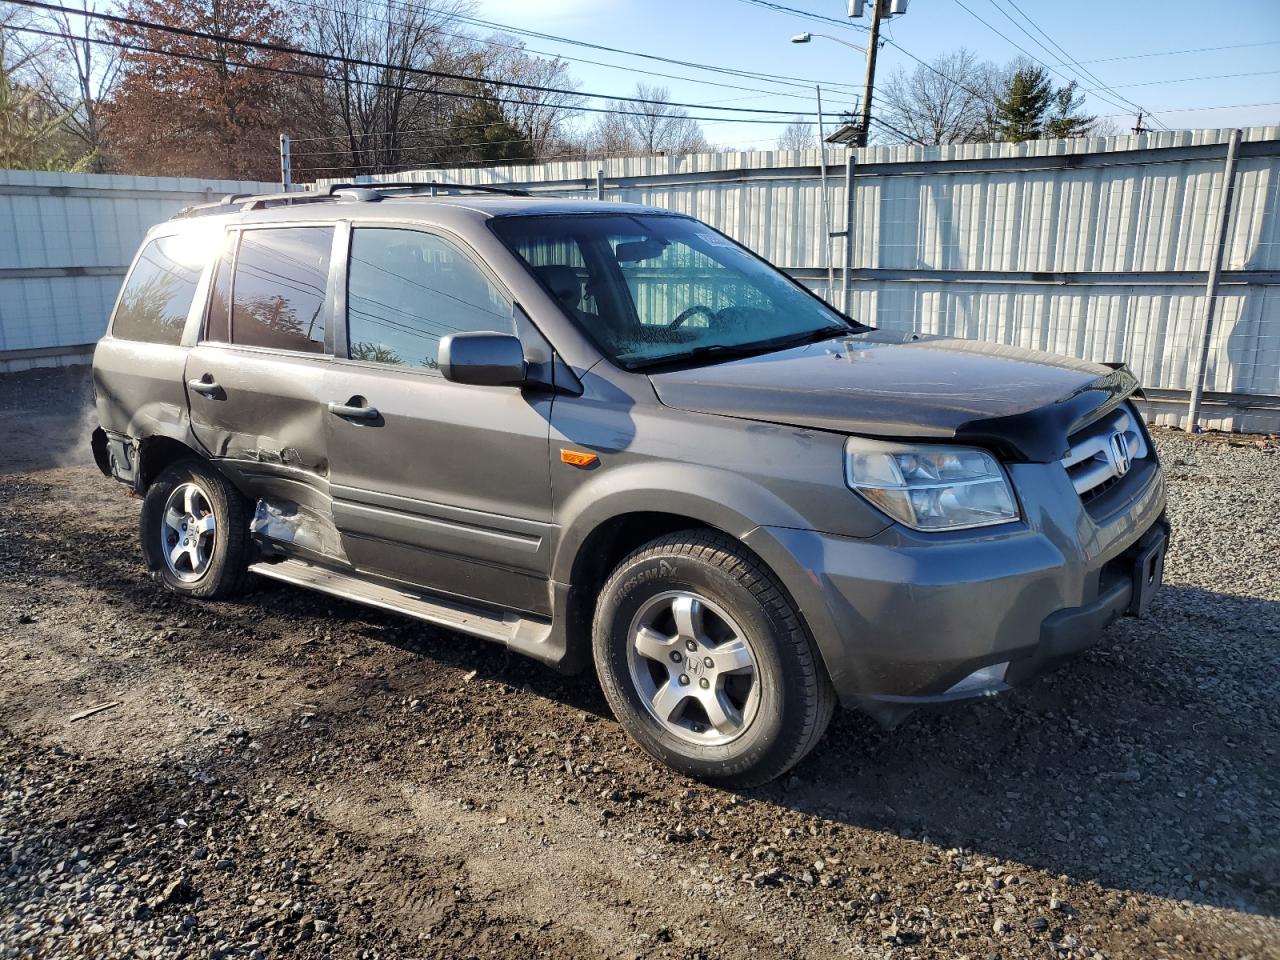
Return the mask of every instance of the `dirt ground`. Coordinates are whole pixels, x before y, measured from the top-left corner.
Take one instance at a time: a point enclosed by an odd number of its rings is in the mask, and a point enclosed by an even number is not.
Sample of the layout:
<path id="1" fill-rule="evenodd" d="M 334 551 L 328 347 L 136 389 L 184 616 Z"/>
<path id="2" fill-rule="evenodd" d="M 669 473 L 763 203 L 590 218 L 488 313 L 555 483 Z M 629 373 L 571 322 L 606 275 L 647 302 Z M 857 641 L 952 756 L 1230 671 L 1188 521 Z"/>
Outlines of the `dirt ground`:
<path id="1" fill-rule="evenodd" d="M 237 602 L 197 603 L 173 598 L 145 573 L 135 537 L 139 503 L 88 464 L 83 370 L 0 377 L 0 956 L 90 957 L 681 958 L 1280 958 L 1280 536 L 1280 447 L 1162 434 L 1176 542 L 1151 619 L 1118 623 L 1098 646 L 1058 673 L 1008 696 L 913 717 L 890 735 L 857 714 L 839 714 L 819 748 L 786 781 L 738 794 L 695 784 L 658 767 L 625 739 L 591 677 L 565 678 L 486 643 L 266 581 Z M 107 702 L 116 705 L 78 721 L 76 713 Z"/>

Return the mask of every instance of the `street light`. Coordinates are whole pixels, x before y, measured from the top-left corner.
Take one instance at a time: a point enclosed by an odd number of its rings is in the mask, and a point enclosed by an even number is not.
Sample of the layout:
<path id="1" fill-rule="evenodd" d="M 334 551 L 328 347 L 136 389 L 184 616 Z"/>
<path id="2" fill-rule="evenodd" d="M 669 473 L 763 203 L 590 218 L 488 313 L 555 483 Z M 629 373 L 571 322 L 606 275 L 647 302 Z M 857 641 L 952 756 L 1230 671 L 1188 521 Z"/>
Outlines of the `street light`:
<path id="1" fill-rule="evenodd" d="M 795 35 L 791 39 L 791 43 L 802 44 L 809 43 L 815 37 L 831 40 L 844 45 L 865 54 L 867 53 L 866 48 L 827 34 L 806 32 Z"/>

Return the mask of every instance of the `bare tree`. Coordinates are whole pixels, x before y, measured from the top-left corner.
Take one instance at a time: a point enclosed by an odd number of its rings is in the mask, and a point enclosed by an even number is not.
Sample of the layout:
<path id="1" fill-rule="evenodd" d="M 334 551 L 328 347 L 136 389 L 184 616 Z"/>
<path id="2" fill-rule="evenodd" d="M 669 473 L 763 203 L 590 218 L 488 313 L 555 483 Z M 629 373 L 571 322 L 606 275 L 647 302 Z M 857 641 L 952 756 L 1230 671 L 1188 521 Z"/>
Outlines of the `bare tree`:
<path id="1" fill-rule="evenodd" d="M 907 71 L 898 68 L 877 93 L 879 116 L 887 123 L 920 141 L 931 144 L 986 141 L 994 137 L 994 100 L 1003 78 L 999 69 L 981 60 L 972 51 L 962 48 Z"/>
<path id="2" fill-rule="evenodd" d="M 315 151 L 310 165 L 303 154 L 299 158 L 321 175 L 389 172 L 435 159 L 435 149 L 449 141 L 452 117 L 471 95 L 460 81 L 424 76 L 420 70 L 478 74 L 484 65 L 473 44 L 457 41 L 442 32 L 454 16 L 471 11 L 472 5 L 464 0 L 422 0 L 412 3 L 388 2 L 373 9 L 363 0 L 332 0 L 313 9 L 310 46 L 350 61 L 363 61 L 377 66 L 350 62 L 330 62 L 318 69 L 324 77 L 299 92 L 307 126 L 328 139 L 323 151 Z"/>
<path id="3" fill-rule="evenodd" d="M 642 83 L 637 85 L 635 95 L 640 101 L 612 101 L 609 107 L 617 113 L 602 114 L 587 138 L 589 152 L 601 156 L 632 154 L 652 155 L 660 153 L 679 155 L 709 151 L 710 146 L 699 123 L 681 109 L 670 105 L 666 87 L 651 87 Z"/>
<path id="4" fill-rule="evenodd" d="M 50 44 L 47 56 L 41 58 L 38 67 L 53 108 L 65 117 L 64 128 L 82 147 L 84 158 L 80 164 L 91 172 L 103 172 L 107 166 L 104 157 L 105 109 L 120 76 L 120 59 L 117 49 L 95 43 L 98 33 L 92 18 L 63 11 L 49 11 L 43 23 L 60 36 Z M 97 12 L 98 3 L 82 0 L 78 7 L 86 13 Z"/>
<path id="5" fill-rule="evenodd" d="M 510 126 L 522 132 L 528 140 L 537 159 L 544 159 L 563 149 L 568 120 L 583 98 L 573 93 L 560 93 L 545 89 L 532 89 L 494 84 L 502 114 Z M 487 49 L 488 61 L 485 66 L 485 74 L 493 81 L 507 81 L 536 87 L 574 90 L 579 84 L 570 76 L 568 64 L 559 58 L 544 58 L 527 53 L 523 44 L 511 37 L 499 34 L 495 36 Z"/>
<path id="6" fill-rule="evenodd" d="M 804 150 L 816 148 L 816 137 L 813 124 L 798 118 L 784 128 L 777 140 L 777 150 Z"/>
<path id="7" fill-rule="evenodd" d="M 0 4 L 0 168 L 31 169 L 83 169 L 77 151 L 66 134 L 67 114 L 59 109 L 46 82 L 47 71 L 43 67 L 57 49 L 49 38 L 21 32 L 27 28 L 42 29 L 44 25 L 30 9 L 8 4 Z"/>

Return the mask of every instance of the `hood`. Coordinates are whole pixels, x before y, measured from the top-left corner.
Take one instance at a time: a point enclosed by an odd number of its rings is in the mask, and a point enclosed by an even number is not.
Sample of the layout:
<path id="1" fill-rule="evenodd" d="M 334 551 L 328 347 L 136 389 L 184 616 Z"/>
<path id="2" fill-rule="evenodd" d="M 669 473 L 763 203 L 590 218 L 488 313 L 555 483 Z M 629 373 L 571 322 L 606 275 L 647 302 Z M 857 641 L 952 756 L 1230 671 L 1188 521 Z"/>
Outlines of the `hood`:
<path id="1" fill-rule="evenodd" d="M 684 410 L 875 437 L 957 441 L 993 447 L 1010 459 L 1046 462 L 1066 456 L 1069 433 L 1106 412 L 1138 389 L 1137 382 L 1127 370 L 1047 353 L 987 342 L 874 331 L 845 338 L 717 364 L 650 375 L 657 396 L 663 404 Z"/>

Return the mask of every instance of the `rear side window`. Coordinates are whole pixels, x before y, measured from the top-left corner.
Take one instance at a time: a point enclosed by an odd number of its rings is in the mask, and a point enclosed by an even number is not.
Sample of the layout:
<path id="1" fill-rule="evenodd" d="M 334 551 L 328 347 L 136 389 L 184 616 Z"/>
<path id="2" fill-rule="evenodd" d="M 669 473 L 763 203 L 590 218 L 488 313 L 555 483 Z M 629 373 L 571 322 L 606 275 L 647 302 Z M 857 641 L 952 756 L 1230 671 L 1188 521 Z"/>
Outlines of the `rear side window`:
<path id="1" fill-rule="evenodd" d="M 111 327 L 112 335 L 118 338 L 172 345 L 179 345 L 205 259 L 207 246 L 194 243 L 190 237 L 179 235 L 154 239 L 144 247 L 125 284 Z"/>
<path id="2" fill-rule="evenodd" d="M 437 370 L 439 340 L 448 334 L 472 331 L 514 332 L 511 301 L 461 249 L 441 237 L 417 231 L 392 228 L 358 228 L 353 231 L 348 276 L 348 348 L 351 359 Z"/>
<path id="3" fill-rule="evenodd" d="M 326 291 L 333 234 L 333 227 L 289 227 L 243 230 L 236 259 L 232 286 L 231 341 L 238 344 L 321 354 L 325 349 Z"/>

